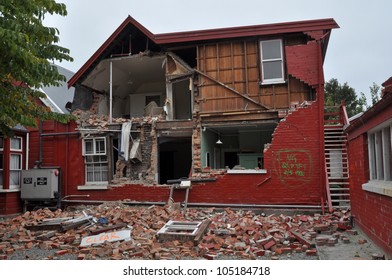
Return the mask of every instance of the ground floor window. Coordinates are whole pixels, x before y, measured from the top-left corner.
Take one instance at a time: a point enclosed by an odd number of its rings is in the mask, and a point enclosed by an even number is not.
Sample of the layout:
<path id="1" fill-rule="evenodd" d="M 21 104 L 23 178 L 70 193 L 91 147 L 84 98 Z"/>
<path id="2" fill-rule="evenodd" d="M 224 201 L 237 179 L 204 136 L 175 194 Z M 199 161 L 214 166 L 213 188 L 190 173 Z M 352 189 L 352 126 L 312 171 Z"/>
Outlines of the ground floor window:
<path id="1" fill-rule="evenodd" d="M 20 178 L 22 167 L 22 155 L 20 154 L 15 154 L 11 153 L 10 158 L 10 189 L 19 188 L 20 186 Z"/>
<path id="2" fill-rule="evenodd" d="M 102 137 L 98 137 L 96 138 L 92 138 L 84 139 L 83 144 L 83 153 L 85 157 L 85 176 L 87 184 L 96 183 L 107 183 L 109 179 L 108 178 L 108 174 L 109 170 L 108 165 L 108 159 L 106 149 L 106 138 Z"/>
<path id="3" fill-rule="evenodd" d="M 86 156 L 85 162 L 86 170 L 86 179 L 87 183 L 106 182 L 108 182 L 108 163 L 107 156 Z"/>
<path id="4" fill-rule="evenodd" d="M 224 125 L 207 125 L 203 126 L 201 138 L 201 155 L 202 167 L 210 169 L 240 169 L 251 170 L 264 169 L 264 155 L 263 153 L 265 145 L 272 141 L 272 134 L 276 126 L 276 123 L 265 123 L 261 124 L 247 125 L 242 124 Z"/>

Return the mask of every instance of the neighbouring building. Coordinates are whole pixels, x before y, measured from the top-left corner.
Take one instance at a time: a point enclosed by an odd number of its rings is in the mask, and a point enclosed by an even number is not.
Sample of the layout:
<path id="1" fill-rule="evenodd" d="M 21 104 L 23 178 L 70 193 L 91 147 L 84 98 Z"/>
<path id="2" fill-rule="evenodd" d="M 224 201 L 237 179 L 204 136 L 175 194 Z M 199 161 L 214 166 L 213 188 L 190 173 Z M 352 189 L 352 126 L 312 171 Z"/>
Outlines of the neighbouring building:
<path id="1" fill-rule="evenodd" d="M 381 100 L 375 104 L 363 114 L 351 122 L 346 131 L 348 135 L 348 149 L 350 168 L 351 204 L 351 211 L 355 218 L 355 223 L 370 237 L 392 257 L 392 144 L 391 140 L 392 136 L 392 77 L 382 84 L 383 88 Z"/>
<path id="2" fill-rule="evenodd" d="M 68 136 L 63 135 L 72 124 L 61 124 L 54 121 L 37 121 L 37 128 L 25 127 L 19 125 L 13 128 L 14 134 L 12 137 L 6 137 L 0 134 L 0 216 L 19 213 L 22 211 L 21 190 L 21 175 L 23 171 L 33 168 L 36 161 L 42 161 L 47 166 L 67 166 L 65 163 L 60 161 L 61 155 L 68 155 L 65 151 Z M 67 82 L 62 82 L 60 87 L 44 87 L 42 90 L 46 93 L 46 98 L 37 99 L 37 106 L 46 106 L 54 112 L 65 114 L 70 113 L 65 107 L 67 103 L 73 101 L 73 89 L 67 89 Z M 67 79 L 71 78 L 74 73 L 59 66 L 56 66 L 60 74 L 64 75 Z M 70 135 L 75 134 L 74 129 Z"/>

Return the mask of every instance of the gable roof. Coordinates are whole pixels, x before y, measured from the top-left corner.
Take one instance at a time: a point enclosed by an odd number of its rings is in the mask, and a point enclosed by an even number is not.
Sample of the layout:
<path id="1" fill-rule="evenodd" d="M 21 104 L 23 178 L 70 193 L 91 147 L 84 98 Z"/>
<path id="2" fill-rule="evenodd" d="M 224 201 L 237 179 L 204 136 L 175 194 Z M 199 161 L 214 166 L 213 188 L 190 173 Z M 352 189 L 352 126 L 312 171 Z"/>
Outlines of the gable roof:
<path id="1" fill-rule="evenodd" d="M 68 87 L 72 87 L 79 79 L 94 63 L 125 29 L 130 25 L 135 27 L 154 43 L 158 45 L 203 41 L 222 39 L 257 36 L 282 34 L 286 33 L 320 31 L 327 31 L 334 28 L 340 28 L 333 18 L 302 21 L 278 23 L 224 28 L 201 30 L 181 32 L 154 34 L 129 15 L 120 25 L 76 73 L 68 82 Z"/>

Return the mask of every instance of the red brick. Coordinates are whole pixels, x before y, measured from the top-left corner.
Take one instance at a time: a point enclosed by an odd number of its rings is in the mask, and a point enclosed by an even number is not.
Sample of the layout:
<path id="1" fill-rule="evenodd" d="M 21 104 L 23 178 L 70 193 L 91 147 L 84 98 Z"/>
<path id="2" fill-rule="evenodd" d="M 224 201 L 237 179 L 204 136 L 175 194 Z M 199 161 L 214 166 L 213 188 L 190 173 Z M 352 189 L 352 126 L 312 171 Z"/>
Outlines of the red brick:
<path id="1" fill-rule="evenodd" d="M 307 250 L 306 253 L 307 256 L 313 256 L 317 255 L 317 250 Z"/>
<path id="2" fill-rule="evenodd" d="M 68 250 L 59 250 L 58 252 L 57 250 L 55 254 L 58 255 L 63 255 L 68 253 Z"/>
<path id="3" fill-rule="evenodd" d="M 206 254 L 202 257 L 208 260 L 213 260 L 218 256 L 216 255 L 210 254 Z"/>
<path id="4" fill-rule="evenodd" d="M 255 251 L 253 252 L 256 256 L 261 257 L 265 255 L 265 250 L 260 249 L 260 250 Z"/>
<path id="5" fill-rule="evenodd" d="M 274 239 L 272 239 L 263 246 L 265 250 L 268 250 L 269 249 L 276 244 L 276 243 Z"/>

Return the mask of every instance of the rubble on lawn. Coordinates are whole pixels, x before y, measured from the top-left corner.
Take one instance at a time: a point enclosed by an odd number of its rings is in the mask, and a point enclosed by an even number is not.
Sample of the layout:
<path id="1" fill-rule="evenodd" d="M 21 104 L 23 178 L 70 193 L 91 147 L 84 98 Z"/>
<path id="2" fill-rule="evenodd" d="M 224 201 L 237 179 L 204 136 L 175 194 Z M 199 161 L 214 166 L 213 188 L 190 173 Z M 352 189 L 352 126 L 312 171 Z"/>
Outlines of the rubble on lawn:
<path id="1" fill-rule="evenodd" d="M 207 208 L 197 209 L 187 209 L 185 214 L 180 211 L 173 211 L 167 206 L 134 207 L 117 202 L 110 202 L 97 206 L 76 206 L 65 211 L 44 209 L 25 213 L 13 218 L 0 220 L 0 259 L 10 258 L 15 251 L 37 248 L 44 250 L 54 249 L 54 254 L 47 256 L 48 260 L 65 255 L 70 259 L 199 259 L 236 258 L 241 259 L 276 258 L 283 254 L 303 254 L 309 256 L 317 255 L 316 246 L 337 246 L 348 241 L 347 234 L 356 234 L 350 227 L 350 211 L 338 211 L 331 214 L 296 215 L 292 216 L 281 214 L 266 215 L 257 211 Z M 178 221 L 208 221 L 209 225 L 197 242 L 185 239 L 179 240 L 158 240 L 157 233 L 169 220 Z M 130 239 L 108 241 L 87 246 L 80 246 L 83 238 L 122 230 L 130 230 Z M 61 225 L 57 227 L 42 227 L 51 224 Z"/>

